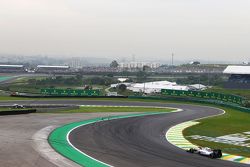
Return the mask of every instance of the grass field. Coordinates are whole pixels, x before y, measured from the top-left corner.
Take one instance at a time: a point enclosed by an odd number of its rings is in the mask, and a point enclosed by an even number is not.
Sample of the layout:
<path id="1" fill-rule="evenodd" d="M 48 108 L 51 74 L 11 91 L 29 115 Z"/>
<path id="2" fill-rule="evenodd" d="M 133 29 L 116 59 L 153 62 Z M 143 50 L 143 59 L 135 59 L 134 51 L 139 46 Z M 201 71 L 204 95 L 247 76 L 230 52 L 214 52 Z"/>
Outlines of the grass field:
<path id="1" fill-rule="evenodd" d="M 250 157 L 250 148 L 232 145 L 213 142 L 204 141 L 191 139 L 191 138 L 186 136 L 197 135 L 212 137 L 217 137 L 225 135 L 233 134 L 237 133 L 250 131 L 250 113 L 240 112 L 236 110 L 225 108 L 220 108 L 225 110 L 226 112 L 225 114 L 220 116 L 204 119 L 199 121 L 200 123 L 184 130 L 183 133 L 189 141 L 200 146 L 204 146 L 209 147 L 222 149 L 224 152 L 233 154 L 237 155 L 239 154 L 245 156 Z"/>
<path id="2" fill-rule="evenodd" d="M 60 111 L 56 111 L 52 113 L 83 113 L 98 112 L 169 112 L 174 110 L 175 109 L 166 108 L 162 108 L 144 107 L 119 107 L 107 106 L 103 107 L 99 106 L 83 106 L 78 109 L 70 110 Z"/>

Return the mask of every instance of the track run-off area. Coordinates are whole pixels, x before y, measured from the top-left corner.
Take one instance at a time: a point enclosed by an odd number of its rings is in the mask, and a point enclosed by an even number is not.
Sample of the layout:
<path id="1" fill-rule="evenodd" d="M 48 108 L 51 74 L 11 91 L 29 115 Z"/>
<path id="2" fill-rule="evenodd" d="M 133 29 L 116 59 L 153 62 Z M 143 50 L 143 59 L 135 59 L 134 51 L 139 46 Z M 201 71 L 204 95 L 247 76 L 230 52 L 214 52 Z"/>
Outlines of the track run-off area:
<path id="1" fill-rule="evenodd" d="M 2 145 L 5 143 L 1 151 L 0 159 L 4 166 L 56 166 L 50 162 L 32 149 L 32 137 L 36 132 L 45 127 L 54 125 L 61 126 L 74 122 L 81 123 L 85 121 L 95 120 L 94 122 L 83 125 L 79 124 L 70 130 L 66 137 L 68 141 L 75 150 L 90 157 L 100 162 L 104 165 L 111 166 L 161 166 L 180 167 L 203 166 L 207 167 L 214 166 L 250 166 L 248 165 L 213 159 L 187 153 L 171 144 L 167 141 L 165 136 L 168 129 L 180 123 L 208 116 L 218 115 L 223 112 L 219 109 L 209 107 L 185 104 L 174 104 L 154 102 L 142 102 L 102 101 L 98 100 L 94 101 L 72 100 L 44 100 L 42 101 L 4 101 L 0 102 L 1 105 L 17 104 L 49 105 L 47 104 L 91 105 L 124 106 L 146 106 L 163 107 L 178 108 L 184 110 L 180 112 L 140 115 L 130 115 L 133 113 L 88 113 L 66 114 L 31 114 L 19 116 L 11 116 L 1 117 L 1 137 Z M 65 144 L 63 140 L 53 141 L 59 144 Z M 12 140 L 7 141 L 8 135 Z M 18 135 L 18 133 L 25 132 L 25 134 Z M 9 155 L 9 162 L 4 157 L 8 159 Z M 9 132 L 6 134 L 3 132 Z M 8 145 L 10 149 L 7 149 Z"/>

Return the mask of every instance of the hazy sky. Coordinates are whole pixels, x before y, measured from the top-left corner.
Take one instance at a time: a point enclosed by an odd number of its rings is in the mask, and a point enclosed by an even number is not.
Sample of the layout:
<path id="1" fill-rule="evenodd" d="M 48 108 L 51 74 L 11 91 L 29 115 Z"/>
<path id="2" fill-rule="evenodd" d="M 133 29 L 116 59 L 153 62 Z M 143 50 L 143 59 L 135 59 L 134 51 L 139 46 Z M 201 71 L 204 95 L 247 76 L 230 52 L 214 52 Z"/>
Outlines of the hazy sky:
<path id="1" fill-rule="evenodd" d="M 0 53 L 19 54 L 31 55 L 38 54 L 75 56 L 114 57 L 126 58 L 126 60 L 131 60 L 132 54 L 136 54 L 136 59 L 155 60 L 169 60 L 171 52 L 174 52 L 176 59 L 201 59 L 209 61 L 215 60 L 250 61 L 250 0 L 0 0 Z"/>

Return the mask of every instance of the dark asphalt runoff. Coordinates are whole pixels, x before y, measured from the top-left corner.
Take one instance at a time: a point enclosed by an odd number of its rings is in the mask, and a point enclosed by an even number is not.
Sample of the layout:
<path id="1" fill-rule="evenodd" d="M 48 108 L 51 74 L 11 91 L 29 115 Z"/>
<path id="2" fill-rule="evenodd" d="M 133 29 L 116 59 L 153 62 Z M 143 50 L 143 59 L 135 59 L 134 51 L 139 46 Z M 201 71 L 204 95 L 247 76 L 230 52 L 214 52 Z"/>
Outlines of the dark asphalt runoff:
<path id="1" fill-rule="evenodd" d="M 134 106 L 157 106 L 174 107 L 184 109 L 183 112 L 147 116 L 130 118 L 113 120 L 95 123 L 75 129 L 70 135 L 69 138 L 72 144 L 76 147 L 94 158 L 111 165 L 125 167 L 136 167 L 140 166 L 147 167 L 204 167 L 221 166 L 225 167 L 250 166 L 241 164 L 204 157 L 198 155 L 186 153 L 186 152 L 168 143 L 165 137 L 166 131 L 171 127 L 182 122 L 198 118 L 220 114 L 222 113 L 222 111 L 214 108 L 190 105 L 142 102 L 127 102 L 105 101 L 62 100 L 50 100 L 46 101 L 29 101 L 7 102 L 0 102 L 3 105 L 18 103 L 19 104 L 34 104 L 32 105 L 41 104 L 58 104 L 91 105 L 118 105 L 125 106 L 129 105 Z"/>

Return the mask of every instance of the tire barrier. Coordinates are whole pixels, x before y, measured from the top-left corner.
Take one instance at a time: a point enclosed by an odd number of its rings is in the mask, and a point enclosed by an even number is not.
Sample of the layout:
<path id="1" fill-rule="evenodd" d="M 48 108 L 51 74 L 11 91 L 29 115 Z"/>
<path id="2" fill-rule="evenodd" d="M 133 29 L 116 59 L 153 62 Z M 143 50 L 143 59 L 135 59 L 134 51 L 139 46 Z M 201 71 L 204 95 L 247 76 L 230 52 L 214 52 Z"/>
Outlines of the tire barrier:
<path id="1" fill-rule="evenodd" d="M 25 114 L 36 113 L 36 109 L 23 109 L 21 110 L 12 110 L 0 111 L 0 116 L 11 115 L 16 115 Z"/>
<path id="2" fill-rule="evenodd" d="M 18 97 L 29 98 L 84 98 L 82 99 L 87 98 L 94 98 L 92 99 L 99 98 L 128 98 L 128 96 L 68 96 L 52 95 L 30 95 L 32 94 L 22 95 L 14 94 L 10 96 L 14 97 Z"/>

